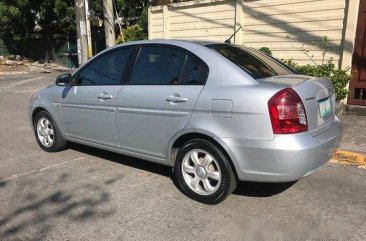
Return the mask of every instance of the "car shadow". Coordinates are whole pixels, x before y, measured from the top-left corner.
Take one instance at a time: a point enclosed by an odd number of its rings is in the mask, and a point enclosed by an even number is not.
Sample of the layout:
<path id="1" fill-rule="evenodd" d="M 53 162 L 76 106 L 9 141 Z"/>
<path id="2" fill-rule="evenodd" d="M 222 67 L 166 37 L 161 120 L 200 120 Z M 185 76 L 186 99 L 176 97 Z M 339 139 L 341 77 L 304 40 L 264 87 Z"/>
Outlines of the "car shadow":
<path id="1" fill-rule="evenodd" d="M 170 178 L 175 186 L 180 189 L 173 172 L 171 167 L 166 166 L 136 158 L 131 157 L 116 153 L 111 152 L 96 148 L 74 143 L 69 143 L 69 148 L 73 150 L 104 159 L 117 163 L 138 169 L 139 169 Z M 236 188 L 232 194 L 237 195 L 255 197 L 268 197 L 276 195 L 281 193 L 285 191 L 297 182 L 277 183 L 265 183 L 247 182 L 239 181 Z"/>
<path id="2" fill-rule="evenodd" d="M 26 176 L 22 179 L 14 181 L 0 182 L 0 183 L 6 183 L 0 186 L 4 187 L 10 185 L 9 189 L 8 198 L 12 200 L 12 204 L 8 204 L 0 216 L 0 240 L 41 240 L 46 239 L 50 231 L 62 220 L 73 223 L 87 223 L 91 220 L 102 219 L 112 215 L 116 212 L 115 208 L 111 203 L 111 196 L 107 187 L 108 183 L 97 183 L 87 180 L 80 184 L 74 185 L 69 173 L 63 173 L 55 180 L 49 180 L 49 182 L 45 183 L 30 176 Z M 108 180 L 118 179 L 119 177 L 112 177 Z M 47 186 L 52 188 L 46 189 Z M 62 184 L 58 184 L 61 180 Z"/>
<path id="3" fill-rule="evenodd" d="M 294 185 L 297 181 L 281 183 L 268 183 L 250 182 L 246 182 L 240 181 L 237 185 L 236 189 L 234 190 L 233 194 L 236 195 L 255 197 L 268 197 L 276 195 L 281 193 L 285 191 Z"/>
<path id="4" fill-rule="evenodd" d="M 120 154 L 100 149 L 79 144 L 75 143 L 69 143 L 67 148 L 80 152 L 110 161 L 131 167 L 139 169 L 160 175 L 172 178 L 172 168 L 170 167 L 151 162 L 146 161 L 141 159 L 135 158 Z"/>

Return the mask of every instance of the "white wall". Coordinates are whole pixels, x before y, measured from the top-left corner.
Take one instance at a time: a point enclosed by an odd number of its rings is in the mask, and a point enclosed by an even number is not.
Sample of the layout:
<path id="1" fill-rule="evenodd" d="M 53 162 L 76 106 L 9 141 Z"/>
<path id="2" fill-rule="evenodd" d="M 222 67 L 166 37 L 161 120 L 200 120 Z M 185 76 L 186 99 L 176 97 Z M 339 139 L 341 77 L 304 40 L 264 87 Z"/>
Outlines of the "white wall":
<path id="1" fill-rule="evenodd" d="M 209 40 L 224 41 L 234 32 L 234 26 L 243 25 L 243 29 L 236 35 L 236 43 L 259 49 L 261 47 L 269 47 L 276 58 L 292 59 L 299 64 L 311 63 L 309 58 L 295 48 L 304 48 L 310 50 L 309 55 L 313 55 L 313 59 L 318 63 L 322 59 L 321 52 L 318 46 L 324 36 L 328 36 L 330 49 L 326 58 L 332 58 L 344 67 L 351 64 L 348 52 L 344 53 L 343 48 L 345 36 L 345 26 L 351 24 L 346 22 L 347 18 L 348 11 L 352 11 L 356 14 L 358 9 L 357 0 L 249 0 L 245 1 L 237 0 L 203 0 L 178 3 L 161 6 L 151 7 L 149 13 L 149 39 L 164 38 Z M 347 63 L 341 63 L 343 54 L 347 58 Z M 352 41 L 351 35 L 347 41 Z"/>

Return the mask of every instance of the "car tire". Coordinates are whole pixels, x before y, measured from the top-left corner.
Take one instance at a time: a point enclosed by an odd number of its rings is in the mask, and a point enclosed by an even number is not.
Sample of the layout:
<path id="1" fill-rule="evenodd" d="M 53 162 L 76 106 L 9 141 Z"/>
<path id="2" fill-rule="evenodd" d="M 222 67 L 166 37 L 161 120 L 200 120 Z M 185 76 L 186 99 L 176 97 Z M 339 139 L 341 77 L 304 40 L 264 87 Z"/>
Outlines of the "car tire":
<path id="1" fill-rule="evenodd" d="M 41 111 L 36 114 L 33 120 L 33 126 L 35 135 L 37 142 L 42 149 L 48 152 L 55 152 L 60 151 L 65 149 L 67 142 L 63 137 L 57 125 L 53 119 L 47 111 Z"/>
<path id="2" fill-rule="evenodd" d="M 189 197 L 199 202 L 207 204 L 216 204 L 221 202 L 226 199 L 228 195 L 232 193 L 236 187 L 237 180 L 229 160 L 217 146 L 207 140 L 199 139 L 194 139 L 185 143 L 182 148 L 178 151 L 174 169 L 177 184 L 181 191 Z"/>

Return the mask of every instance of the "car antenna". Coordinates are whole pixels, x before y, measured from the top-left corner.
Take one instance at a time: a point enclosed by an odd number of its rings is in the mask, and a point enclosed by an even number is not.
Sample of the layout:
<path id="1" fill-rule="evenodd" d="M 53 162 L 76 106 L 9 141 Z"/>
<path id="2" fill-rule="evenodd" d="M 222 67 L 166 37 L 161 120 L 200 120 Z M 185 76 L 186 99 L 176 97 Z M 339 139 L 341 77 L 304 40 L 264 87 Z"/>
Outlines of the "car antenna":
<path id="1" fill-rule="evenodd" d="M 237 32 L 242 28 L 242 24 L 229 38 L 225 40 L 226 45 L 227 44 L 231 44 L 231 40 L 233 36 L 234 37 Z"/>

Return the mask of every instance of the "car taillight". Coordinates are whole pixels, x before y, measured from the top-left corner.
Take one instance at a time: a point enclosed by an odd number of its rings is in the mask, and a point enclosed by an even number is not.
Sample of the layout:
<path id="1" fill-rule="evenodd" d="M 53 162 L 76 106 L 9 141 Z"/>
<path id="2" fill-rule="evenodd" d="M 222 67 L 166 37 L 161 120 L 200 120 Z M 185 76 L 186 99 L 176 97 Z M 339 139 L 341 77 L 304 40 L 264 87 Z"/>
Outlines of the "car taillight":
<path id="1" fill-rule="evenodd" d="M 276 134 L 290 134 L 304 132 L 308 130 L 306 114 L 304 106 L 298 94 L 291 88 L 287 88 L 280 91 L 273 96 L 268 102 L 268 107 L 272 125 L 273 133 Z"/>

